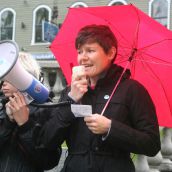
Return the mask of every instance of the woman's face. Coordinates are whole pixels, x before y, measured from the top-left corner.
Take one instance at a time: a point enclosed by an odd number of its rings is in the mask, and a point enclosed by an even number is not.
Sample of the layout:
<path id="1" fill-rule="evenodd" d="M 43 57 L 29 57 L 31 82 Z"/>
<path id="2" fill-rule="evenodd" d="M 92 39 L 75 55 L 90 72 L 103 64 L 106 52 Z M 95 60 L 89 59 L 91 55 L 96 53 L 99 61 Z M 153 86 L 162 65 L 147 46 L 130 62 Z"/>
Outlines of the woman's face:
<path id="1" fill-rule="evenodd" d="M 8 97 L 12 96 L 13 93 L 17 92 L 17 90 L 13 85 L 6 81 L 4 81 L 1 89 L 3 93 L 6 97 Z"/>
<path id="2" fill-rule="evenodd" d="M 103 48 L 97 43 L 87 43 L 83 45 L 78 49 L 78 61 L 79 65 L 81 65 L 85 66 L 86 75 L 91 79 L 98 79 L 102 73 L 108 69 L 111 64 L 112 59 L 113 59 L 116 52 L 116 50 L 114 47 L 110 50 L 108 54 L 105 53 Z"/>

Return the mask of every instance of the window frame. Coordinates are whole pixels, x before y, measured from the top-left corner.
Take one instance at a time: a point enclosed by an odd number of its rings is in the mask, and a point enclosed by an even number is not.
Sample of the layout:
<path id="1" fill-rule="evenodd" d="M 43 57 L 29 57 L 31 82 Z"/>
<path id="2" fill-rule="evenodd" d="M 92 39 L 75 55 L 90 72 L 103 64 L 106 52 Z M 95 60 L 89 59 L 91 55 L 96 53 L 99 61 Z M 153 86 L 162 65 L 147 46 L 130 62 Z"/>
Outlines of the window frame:
<path id="1" fill-rule="evenodd" d="M 16 27 L 15 29 L 16 23 L 16 12 L 11 8 L 5 8 L 1 10 L 0 13 L 0 28 L 1 26 L 1 19 L 4 12 L 8 11 L 12 12 L 13 16 L 13 20 L 12 31 L 12 39 L 10 40 L 14 41 L 15 39 L 15 33 Z M 0 36 L 0 41 L 3 41 L 1 39 L 1 35 Z M 0 33 L 1 34 L 1 32 Z"/>
<path id="2" fill-rule="evenodd" d="M 31 45 L 47 45 L 51 43 L 47 42 L 35 42 L 36 31 L 35 28 L 36 22 L 36 18 L 37 16 L 36 15 L 37 11 L 41 9 L 42 8 L 43 8 L 47 9 L 49 17 L 48 15 L 48 21 L 51 21 L 52 10 L 49 6 L 45 5 L 40 5 L 34 9 L 33 13 L 33 17 L 32 30 L 32 34 Z"/>
<path id="3" fill-rule="evenodd" d="M 71 4 L 71 8 L 75 8 L 76 6 L 80 5 L 84 7 L 88 7 L 88 5 L 86 3 L 82 2 L 75 2 L 72 6 Z"/>
<path id="4" fill-rule="evenodd" d="M 112 6 L 114 3 L 119 2 L 123 3 L 123 5 L 127 5 L 128 3 L 124 0 L 111 0 L 111 1 L 108 5 L 108 6 Z"/>
<path id="5" fill-rule="evenodd" d="M 168 7 L 167 14 L 167 28 L 170 29 L 170 10 L 171 0 L 166 0 L 168 5 L 167 9 Z M 156 0 L 150 0 L 149 3 L 149 9 L 148 13 L 150 17 L 154 19 L 151 15 L 152 11 L 152 3 Z M 164 1 L 165 0 L 163 0 L 163 1 Z"/>

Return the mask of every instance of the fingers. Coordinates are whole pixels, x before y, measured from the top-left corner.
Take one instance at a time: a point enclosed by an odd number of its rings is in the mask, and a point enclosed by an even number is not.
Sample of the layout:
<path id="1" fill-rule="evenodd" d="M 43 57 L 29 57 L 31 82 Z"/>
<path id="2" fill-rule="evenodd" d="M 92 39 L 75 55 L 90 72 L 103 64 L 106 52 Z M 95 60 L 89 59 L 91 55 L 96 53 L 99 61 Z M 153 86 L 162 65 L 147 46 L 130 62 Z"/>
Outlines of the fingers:
<path id="1" fill-rule="evenodd" d="M 24 96 L 19 92 L 15 92 L 17 93 L 13 93 L 13 96 L 9 98 L 11 103 L 13 103 L 13 105 L 19 104 L 17 105 L 21 104 L 25 105 L 26 104 L 25 101 Z"/>
<path id="2" fill-rule="evenodd" d="M 13 97 L 9 97 L 10 102 L 9 100 L 9 106 L 13 108 L 17 106 L 18 105 L 17 102 L 17 98 Z"/>
<path id="3" fill-rule="evenodd" d="M 86 79 L 86 75 L 85 68 L 84 66 L 74 66 L 72 69 L 72 81 L 77 80 L 81 80 Z"/>
<path id="4" fill-rule="evenodd" d="M 10 101 L 5 105 L 6 107 L 6 112 L 10 120 L 11 120 L 15 119 L 13 117 L 13 113 L 17 112 L 16 111 L 16 108 L 15 107 L 11 101 Z"/>
<path id="5" fill-rule="evenodd" d="M 12 111 L 14 113 L 20 109 L 20 107 L 24 106 L 25 105 L 26 105 L 23 95 L 19 92 L 15 93 L 14 93 L 12 97 L 9 97 L 9 101 L 7 105 Z"/>
<path id="6" fill-rule="evenodd" d="M 85 77 L 84 79 L 74 80 L 72 81 L 72 85 L 76 86 L 78 85 L 82 86 L 80 85 L 88 86 L 88 81 Z"/>
<path id="7" fill-rule="evenodd" d="M 85 117 L 84 120 L 85 121 L 87 126 L 93 133 L 97 134 L 97 131 L 98 125 L 96 121 L 97 117 L 94 115 L 93 115 L 89 117 Z"/>
<path id="8" fill-rule="evenodd" d="M 98 134 L 102 134 L 107 133 L 107 132 L 109 129 L 111 125 L 111 120 L 104 116 L 97 114 L 92 114 L 91 116 L 87 117 L 84 118 L 84 122 L 85 121 L 87 126 L 93 133 Z"/>
<path id="9" fill-rule="evenodd" d="M 85 85 L 79 83 L 78 85 L 78 82 L 75 86 L 75 88 L 79 94 L 80 93 L 83 94 L 87 92 L 88 91 L 88 87 L 87 84 Z M 72 89 L 71 91 L 73 91 Z"/>
<path id="10" fill-rule="evenodd" d="M 72 81 L 74 81 L 85 80 L 86 79 L 86 75 L 74 75 L 73 73 L 72 77 Z"/>
<path id="11" fill-rule="evenodd" d="M 18 91 L 17 93 L 14 93 L 14 95 L 17 101 L 20 102 L 22 103 L 20 104 L 26 105 L 25 99 L 23 94 Z"/>
<path id="12" fill-rule="evenodd" d="M 24 124 L 24 123 L 28 121 L 29 117 L 29 109 L 26 105 L 24 97 L 20 92 L 18 92 L 13 94 L 13 97 L 9 97 L 9 101 L 6 105 L 7 109 L 9 108 L 11 111 L 12 112 L 8 114 L 11 114 L 14 120 L 19 126 Z"/>
<path id="13" fill-rule="evenodd" d="M 10 121 L 14 122 L 14 118 L 12 114 L 12 112 L 9 106 L 7 104 L 6 106 L 6 112 L 10 120 Z"/>
<path id="14" fill-rule="evenodd" d="M 88 81 L 86 77 L 86 75 L 74 75 L 73 73 L 72 78 L 72 85 L 76 86 L 77 87 L 83 87 L 81 86 L 87 87 L 88 85 Z"/>
<path id="15" fill-rule="evenodd" d="M 71 86 L 71 94 L 74 99 L 76 102 L 79 101 L 88 90 L 88 82 L 86 78 L 87 77 L 80 79 L 82 78 L 77 77 L 79 78 L 76 78 L 76 79 L 72 81 Z"/>
<path id="16" fill-rule="evenodd" d="M 84 121 L 87 123 L 85 124 L 90 124 L 96 121 L 96 118 L 93 114 L 92 116 L 88 116 L 84 118 Z"/>

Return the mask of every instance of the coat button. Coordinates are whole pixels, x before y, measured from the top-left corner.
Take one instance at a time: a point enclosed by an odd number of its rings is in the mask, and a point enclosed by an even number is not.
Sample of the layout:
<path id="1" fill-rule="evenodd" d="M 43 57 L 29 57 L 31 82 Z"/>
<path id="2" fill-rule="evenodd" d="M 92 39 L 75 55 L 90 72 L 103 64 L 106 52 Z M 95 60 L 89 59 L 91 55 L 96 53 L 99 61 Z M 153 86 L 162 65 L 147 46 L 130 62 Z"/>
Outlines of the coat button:
<path id="1" fill-rule="evenodd" d="M 108 95 L 104 95 L 104 99 L 107 100 L 108 100 L 110 96 Z"/>

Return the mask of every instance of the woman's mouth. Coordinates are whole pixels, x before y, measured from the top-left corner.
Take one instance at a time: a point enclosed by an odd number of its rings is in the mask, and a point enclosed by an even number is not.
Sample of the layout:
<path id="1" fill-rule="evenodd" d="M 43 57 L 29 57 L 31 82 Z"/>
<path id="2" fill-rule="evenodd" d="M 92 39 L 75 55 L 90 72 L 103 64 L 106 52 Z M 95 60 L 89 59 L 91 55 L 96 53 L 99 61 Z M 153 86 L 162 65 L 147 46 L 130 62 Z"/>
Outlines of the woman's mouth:
<path id="1" fill-rule="evenodd" d="M 93 65 L 89 64 L 85 65 L 84 64 L 85 69 L 91 68 Z"/>

